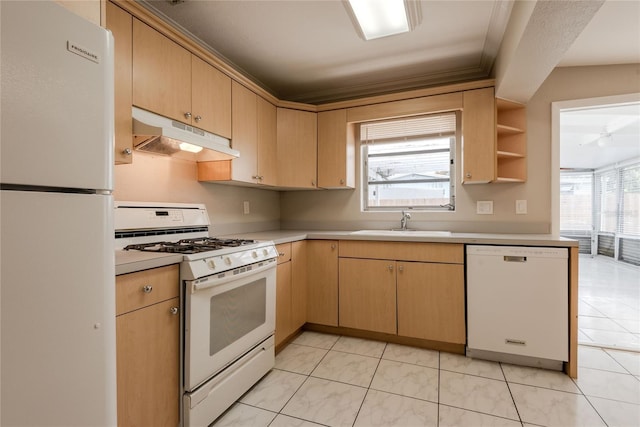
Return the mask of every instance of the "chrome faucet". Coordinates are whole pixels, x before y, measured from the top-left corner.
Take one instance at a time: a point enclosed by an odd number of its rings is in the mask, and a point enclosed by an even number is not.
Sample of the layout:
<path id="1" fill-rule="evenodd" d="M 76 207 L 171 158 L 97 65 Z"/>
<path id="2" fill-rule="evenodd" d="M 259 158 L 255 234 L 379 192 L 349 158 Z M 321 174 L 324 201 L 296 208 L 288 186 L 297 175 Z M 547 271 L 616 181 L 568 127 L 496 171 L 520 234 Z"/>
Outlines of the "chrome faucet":
<path id="1" fill-rule="evenodd" d="M 402 217 L 400 222 L 401 224 L 401 230 L 406 230 L 408 221 L 411 217 L 410 213 L 407 212 L 403 210 L 402 213 Z"/>

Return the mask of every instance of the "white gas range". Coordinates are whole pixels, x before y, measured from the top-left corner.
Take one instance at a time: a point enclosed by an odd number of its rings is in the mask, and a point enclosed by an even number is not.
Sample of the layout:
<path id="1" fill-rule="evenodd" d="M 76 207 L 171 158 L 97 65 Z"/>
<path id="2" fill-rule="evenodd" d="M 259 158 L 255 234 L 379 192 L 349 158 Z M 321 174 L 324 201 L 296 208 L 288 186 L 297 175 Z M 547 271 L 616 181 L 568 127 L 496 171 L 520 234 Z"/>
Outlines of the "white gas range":
<path id="1" fill-rule="evenodd" d="M 116 249 L 126 251 L 138 251 L 161 254 L 183 254 L 180 268 L 182 317 L 181 340 L 182 348 L 181 367 L 182 421 L 184 426 L 201 426 L 210 424 L 274 366 L 275 293 L 277 253 L 274 242 L 209 237 L 209 219 L 204 205 L 196 204 L 131 202 L 115 202 Z"/>

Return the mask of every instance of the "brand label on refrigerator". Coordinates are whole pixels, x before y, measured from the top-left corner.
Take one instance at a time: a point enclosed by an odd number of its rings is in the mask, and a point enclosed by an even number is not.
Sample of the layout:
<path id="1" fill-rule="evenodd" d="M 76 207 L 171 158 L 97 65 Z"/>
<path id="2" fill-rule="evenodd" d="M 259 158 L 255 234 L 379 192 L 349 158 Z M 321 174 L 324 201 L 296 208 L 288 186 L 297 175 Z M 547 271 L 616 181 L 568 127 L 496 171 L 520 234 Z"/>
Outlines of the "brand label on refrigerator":
<path id="1" fill-rule="evenodd" d="M 100 59 L 99 55 L 84 47 L 76 43 L 71 41 L 67 41 L 67 50 L 80 56 L 91 61 L 96 63 L 100 63 Z"/>

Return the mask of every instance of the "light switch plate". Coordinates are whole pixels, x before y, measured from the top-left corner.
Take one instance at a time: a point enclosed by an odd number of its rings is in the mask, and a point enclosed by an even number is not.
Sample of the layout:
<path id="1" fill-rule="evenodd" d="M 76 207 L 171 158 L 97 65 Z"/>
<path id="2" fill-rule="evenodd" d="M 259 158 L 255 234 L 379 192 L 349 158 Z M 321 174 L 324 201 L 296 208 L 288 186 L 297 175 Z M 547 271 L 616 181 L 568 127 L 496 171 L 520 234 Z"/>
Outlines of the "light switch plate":
<path id="1" fill-rule="evenodd" d="M 243 213 L 245 214 L 249 214 L 250 212 L 250 205 L 249 201 L 244 201 L 243 204 Z"/>
<path id="2" fill-rule="evenodd" d="M 515 204 L 515 208 L 516 214 L 527 214 L 527 200 L 516 200 Z"/>
<path id="3" fill-rule="evenodd" d="M 477 214 L 480 214 L 489 215 L 493 214 L 493 201 L 477 201 Z"/>

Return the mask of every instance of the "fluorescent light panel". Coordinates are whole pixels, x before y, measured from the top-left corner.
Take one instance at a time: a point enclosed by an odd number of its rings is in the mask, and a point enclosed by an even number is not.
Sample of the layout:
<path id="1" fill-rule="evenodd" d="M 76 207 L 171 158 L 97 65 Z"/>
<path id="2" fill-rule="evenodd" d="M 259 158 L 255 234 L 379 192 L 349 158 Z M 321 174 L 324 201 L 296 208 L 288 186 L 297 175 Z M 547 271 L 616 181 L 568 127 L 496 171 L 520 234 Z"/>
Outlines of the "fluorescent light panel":
<path id="1" fill-rule="evenodd" d="M 348 0 L 348 1 L 359 24 L 365 39 L 369 40 L 406 32 L 410 30 L 405 4 L 405 0 Z"/>

